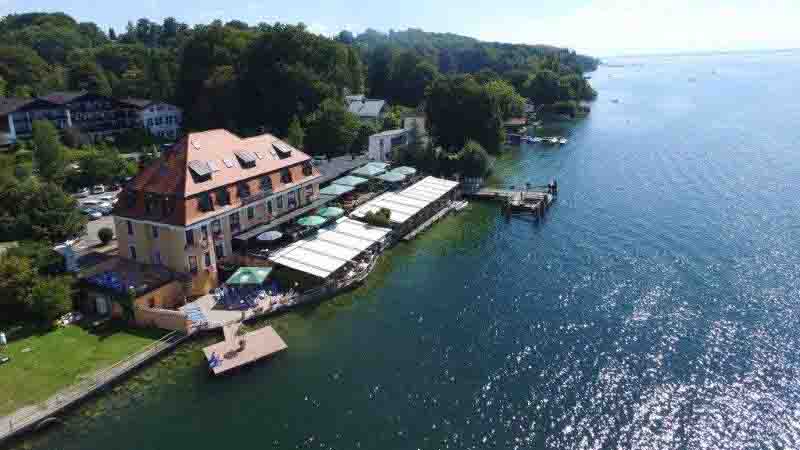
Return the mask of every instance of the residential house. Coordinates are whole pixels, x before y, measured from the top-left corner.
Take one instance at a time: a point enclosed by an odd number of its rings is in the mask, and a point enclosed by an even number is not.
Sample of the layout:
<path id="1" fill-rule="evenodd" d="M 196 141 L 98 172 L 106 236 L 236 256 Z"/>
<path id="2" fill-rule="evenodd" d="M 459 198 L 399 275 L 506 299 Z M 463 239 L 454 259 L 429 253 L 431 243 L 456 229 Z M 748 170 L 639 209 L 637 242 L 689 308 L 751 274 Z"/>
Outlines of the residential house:
<path id="1" fill-rule="evenodd" d="M 0 98 L 0 133 L 5 145 L 16 143 L 18 139 L 30 137 L 32 133 L 32 123 L 37 120 L 49 120 L 60 130 L 73 126 L 92 139 L 118 133 L 139 126 L 138 110 L 134 105 L 108 97 L 84 91 L 72 91 L 68 92 L 55 92 L 31 99 Z"/>
<path id="2" fill-rule="evenodd" d="M 383 119 L 383 115 L 388 107 L 387 103 L 383 100 L 371 99 L 364 98 L 364 95 L 348 96 L 347 95 L 346 100 L 349 112 L 350 112 L 358 116 L 361 121 L 372 121 L 379 122 Z"/>
<path id="3" fill-rule="evenodd" d="M 127 98 L 122 101 L 129 103 L 137 107 L 138 111 L 138 119 L 140 123 L 150 134 L 170 139 L 175 139 L 179 136 L 182 122 L 182 111 L 180 107 L 163 102 L 144 99 Z"/>
<path id="4" fill-rule="evenodd" d="M 395 158 L 398 151 L 407 146 L 411 139 L 412 129 L 393 129 L 374 134 L 369 137 L 368 158 L 374 161 L 388 162 Z"/>
<path id="5" fill-rule="evenodd" d="M 114 220 L 120 256 L 134 260 L 164 265 L 177 272 L 189 274 L 191 278 L 191 295 L 202 295 L 218 284 L 216 269 L 217 261 L 233 254 L 232 240 L 238 235 L 308 206 L 318 198 L 320 173 L 312 164 L 309 156 L 270 134 L 241 138 L 223 129 L 187 134 L 149 166 L 144 168 L 124 187 L 114 211 Z"/>

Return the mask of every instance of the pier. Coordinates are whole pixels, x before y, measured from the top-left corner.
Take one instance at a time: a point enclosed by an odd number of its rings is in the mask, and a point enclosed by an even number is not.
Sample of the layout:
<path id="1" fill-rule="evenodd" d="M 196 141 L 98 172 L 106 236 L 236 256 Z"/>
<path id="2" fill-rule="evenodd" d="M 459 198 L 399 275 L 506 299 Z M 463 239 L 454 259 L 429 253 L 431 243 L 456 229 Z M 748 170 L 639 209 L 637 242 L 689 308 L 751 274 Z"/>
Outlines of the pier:
<path id="1" fill-rule="evenodd" d="M 503 203 L 504 211 L 508 214 L 532 214 L 538 217 L 542 217 L 546 211 L 556 198 L 558 190 L 556 180 L 545 186 L 535 186 L 526 185 L 524 189 L 520 189 L 513 186 L 506 188 L 485 188 L 469 193 L 465 193 L 465 195 L 476 199 L 499 201 Z"/>
<path id="2" fill-rule="evenodd" d="M 216 376 L 238 367 L 246 365 L 286 349 L 286 344 L 272 327 L 268 326 L 239 336 L 238 331 L 242 324 L 232 324 L 223 329 L 225 337 L 223 341 L 204 348 L 204 353 L 209 363 L 209 368 Z"/>

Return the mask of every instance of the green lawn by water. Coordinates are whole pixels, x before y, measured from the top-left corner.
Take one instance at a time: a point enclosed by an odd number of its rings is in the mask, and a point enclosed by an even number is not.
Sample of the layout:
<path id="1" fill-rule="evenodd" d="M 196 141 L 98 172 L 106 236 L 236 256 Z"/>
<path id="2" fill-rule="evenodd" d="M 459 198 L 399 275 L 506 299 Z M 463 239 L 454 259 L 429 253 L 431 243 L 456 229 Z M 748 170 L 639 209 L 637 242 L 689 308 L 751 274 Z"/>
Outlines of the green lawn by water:
<path id="1" fill-rule="evenodd" d="M 0 349 L 0 353 L 11 357 L 11 361 L 0 366 L 0 416 L 8 414 L 19 408 L 45 399 L 62 389 L 80 380 L 82 376 L 107 367 L 153 342 L 166 333 L 158 330 L 148 330 L 128 329 L 116 324 L 107 324 L 94 333 L 77 326 L 70 326 L 40 333 L 35 330 L 27 330 L 28 336 L 15 340 L 10 335 L 8 348 Z M 24 348 L 31 351 L 23 352 Z"/>

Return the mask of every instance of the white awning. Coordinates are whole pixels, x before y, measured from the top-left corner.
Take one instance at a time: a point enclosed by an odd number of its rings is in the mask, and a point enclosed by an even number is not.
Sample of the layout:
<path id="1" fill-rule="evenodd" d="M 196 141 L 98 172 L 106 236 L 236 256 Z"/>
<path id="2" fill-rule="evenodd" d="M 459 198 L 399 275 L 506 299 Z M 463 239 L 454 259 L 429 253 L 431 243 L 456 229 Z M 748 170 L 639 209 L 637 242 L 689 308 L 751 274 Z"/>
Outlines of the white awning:
<path id="1" fill-rule="evenodd" d="M 402 224 L 426 207 L 448 193 L 457 186 L 457 182 L 437 178 L 429 176 L 402 191 L 385 193 L 357 208 L 350 216 L 361 218 L 369 212 L 376 212 L 383 208 L 391 210 L 390 219 L 393 223 Z"/>
<path id="2" fill-rule="evenodd" d="M 368 248 L 385 237 L 392 230 L 372 226 L 346 218 L 341 218 L 331 226 L 320 229 L 316 235 L 298 241 L 274 253 L 269 258 L 272 262 L 319 277 L 325 278 L 353 259 Z"/>

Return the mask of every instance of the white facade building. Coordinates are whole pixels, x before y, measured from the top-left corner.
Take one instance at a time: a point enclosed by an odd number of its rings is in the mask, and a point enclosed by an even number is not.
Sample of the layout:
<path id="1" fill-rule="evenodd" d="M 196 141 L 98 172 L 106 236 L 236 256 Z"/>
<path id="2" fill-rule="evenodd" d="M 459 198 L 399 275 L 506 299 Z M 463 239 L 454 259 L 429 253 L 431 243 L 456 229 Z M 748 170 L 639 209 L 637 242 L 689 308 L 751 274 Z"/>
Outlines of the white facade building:
<path id="1" fill-rule="evenodd" d="M 149 131 L 152 135 L 161 137 L 174 139 L 178 137 L 182 122 L 182 110 L 176 106 L 162 102 L 151 102 L 144 106 L 140 106 L 139 117 L 143 127 Z"/>
<path id="2" fill-rule="evenodd" d="M 381 132 L 370 136 L 369 138 L 368 157 L 370 160 L 386 162 L 392 160 L 396 152 L 402 148 L 408 145 L 412 129 L 396 129 Z"/>

